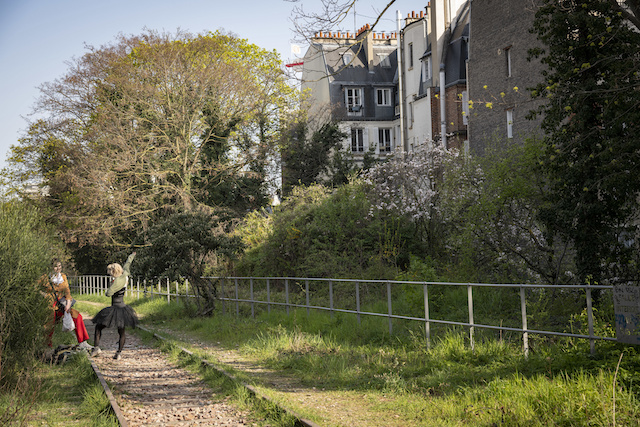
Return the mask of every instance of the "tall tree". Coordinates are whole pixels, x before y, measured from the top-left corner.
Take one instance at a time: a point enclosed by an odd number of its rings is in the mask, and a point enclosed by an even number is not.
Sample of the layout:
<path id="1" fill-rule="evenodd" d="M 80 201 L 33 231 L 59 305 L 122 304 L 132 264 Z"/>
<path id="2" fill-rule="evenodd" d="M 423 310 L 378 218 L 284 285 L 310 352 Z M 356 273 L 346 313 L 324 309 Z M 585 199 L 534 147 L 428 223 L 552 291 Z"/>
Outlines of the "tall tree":
<path id="1" fill-rule="evenodd" d="M 291 116 L 281 137 L 280 150 L 282 158 L 283 192 L 289 194 L 292 186 L 301 185 L 307 186 L 316 183 L 333 183 L 337 175 L 346 175 L 352 162 L 339 162 L 346 155 L 342 150 L 342 142 L 348 135 L 340 129 L 337 122 L 328 122 L 320 124 L 314 124 L 307 119 L 307 115 L 302 109 Z M 310 130 L 316 128 L 309 137 Z"/>
<path id="2" fill-rule="evenodd" d="M 55 210 L 55 216 L 63 223 L 67 240 L 127 243 L 128 230 L 140 227 L 144 228 L 157 217 L 171 212 L 230 207 L 225 192 L 215 192 L 216 187 L 243 187 L 239 183 L 249 176 L 258 181 L 242 198 L 259 200 L 263 199 L 264 164 L 268 162 L 275 138 L 266 131 L 277 132 L 279 117 L 293 99 L 294 90 L 288 85 L 276 51 L 266 51 L 235 36 L 218 32 L 195 36 L 180 32 L 171 34 L 148 31 L 137 37 L 120 36 L 115 43 L 98 48 L 90 47 L 88 53 L 72 62 L 65 76 L 41 88 L 42 95 L 33 111 L 43 119 L 31 125 L 29 133 L 14 150 L 10 161 L 17 169 L 31 170 L 31 174 L 21 174 L 20 179 L 30 178 L 35 172 L 49 189 L 49 199 L 66 208 Z M 50 146 L 60 166 L 44 162 Z"/>
<path id="3" fill-rule="evenodd" d="M 552 177 L 549 208 L 543 214 L 545 220 L 576 243 L 578 278 L 599 281 L 629 280 L 637 275 L 638 192 L 640 188 L 640 50 L 640 33 L 638 29 L 638 1 L 573 0 L 569 1 L 546 0 L 537 13 L 534 29 L 545 48 L 532 51 L 548 68 L 545 74 L 546 81 L 535 89 L 534 95 L 548 98 L 548 102 L 538 110 L 544 115 L 542 125 L 546 133 L 547 157 L 545 165 Z"/>

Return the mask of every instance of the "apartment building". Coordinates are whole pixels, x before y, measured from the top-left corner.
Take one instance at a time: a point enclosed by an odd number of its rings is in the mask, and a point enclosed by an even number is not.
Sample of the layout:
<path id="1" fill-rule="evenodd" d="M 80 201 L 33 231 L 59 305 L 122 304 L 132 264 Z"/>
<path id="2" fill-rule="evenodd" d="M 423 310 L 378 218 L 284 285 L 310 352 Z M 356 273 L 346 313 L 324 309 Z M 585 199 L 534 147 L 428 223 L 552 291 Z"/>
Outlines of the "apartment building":
<path id="1" fill-rule="evenodd" d="M 316 33 L 303 59 L 302 89 L 310 95 L 310 116 L 322 123 L 330 119 L 340 122 L 342 129 L 351 137 L 344 143 L 350 150 L 356 162 L 362 161 L 364 154 L 370 151 L 381 157 L 393 153 L 397 145 L 398 133 L 395 110 L 397 91 L 397 34 L 391 33 L 373 32 L 369 26 L 364 26 L 355 33 Z"/>
<path id="2" fill-rule="evenodd" d="M 457 0 L 440 0 L 429 3 L 422 11 L 410 13 L 400 21 L 401 32 L 373 31 L 368 24 L 354 33 L 316 33 L 303 59 L 302 88 L 310 97 L 310 115 L 321 123 L 329 119 L 338 121 L 349 136 L 344 146 L 351 151 L 356 162 L 361 161 L 367 152 L 372 152 L 380 159 L 396 153 L 409 151 L 426 141 L 440 140 L 444 131 L 449 146 L 462 146 L 466 138 L 466 117 L 462 114 L 466 97 L 466 66 L 469 25 L 469 1 Z M 397 56 L 400 45 L 400 64 Z"/>
<path id="3" fill-rule="evenodd" d="M 532 100 L 527 90 L 539 81 L 543 67 L 538 61 L 528 61 L 528 50 L 539 43 L 530 31 L 540 0 L 515 0 L 507 2 L 492 0 L 432 0 L 419 12 L 412 12 L 400 20 L 400 31 L 373 31 L 368 24 L 354 33 L 316 33 L 303 60 L 302 87 L 310 96 L 311 116 L 320 121 L 330 119 L 337 120 L 349 136 L 343 143 L 358 163 L 369 150 L 382 159 L 399 152 L 408 152 L 426 141 L 439 141 L 447 147 L 455 147 L 481 155 L 489 141 L 496 139 L 519 142 L 533 135 L 541 135 L 540 120 L 527 120 L 526 115 L 542 101 Z"/>

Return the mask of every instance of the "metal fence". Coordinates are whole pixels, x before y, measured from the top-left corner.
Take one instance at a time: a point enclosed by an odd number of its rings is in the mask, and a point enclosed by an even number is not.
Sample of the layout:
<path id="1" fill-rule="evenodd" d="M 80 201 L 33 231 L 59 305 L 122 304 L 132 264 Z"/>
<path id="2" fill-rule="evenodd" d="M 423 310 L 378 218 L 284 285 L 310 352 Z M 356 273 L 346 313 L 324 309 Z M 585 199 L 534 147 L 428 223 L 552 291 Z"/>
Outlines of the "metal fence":
<path id="1" fill-rule="evenodd" d="M 187 280 L 184 283 L 172 282 L 166 277 L 147 279 L 134 277 L 130 277 L 125 296 L 140 298 L 158 296 L 167 298 L 167 302 L 171 303 L 171 298 L 196 297 Z M 106 275 L 84 275 L 80 276 L 72 276 L 68 277 L 70 288 L 75 292 L 85 295 L 104 295 L 109 286 L 111 277 Z"/>
<path id="2" fill-rule="evenodd" d="M 591 353 L 595 353 L 595 340 L 617 341 L 615 337 L 595 336 L 592 292 L 596 290 L 610 292 L 614 286 L 598 285 L 554 285 L 457 283 L 336 279 L 257 277 L 204 277 L 216 291 L 217 298 L 220 302 L 223 314 L 235 307 L 235 315 L 241 315 L 241 307 L 254 318 L 259 307 L 269 312 L 275 308 L 284 309 L 288 315 L 292 308 L 304 308 L 308 314 L 313 310 L 329 312 L 332 316 L 336 313 L 346 313 L 355 315 L 359 324 L 363 315 L 388 319 L 389 334 L 393 334 L 393 320 L 423 322 L 427 348 L 431 343 L 431 325 L 436 324 L 460 326 L 468 328 L 471 347 L 475 346 L 475 328 L 481 328 L 500 332 L 511 331 L 522 335 L 524 354 L 529 354 L 529 334 L 578 338 L 590 340 Z M 545 288 L 583 293 L 588 325 L 588 335 L 557 331 L 529 329 L 527 319 L 527 291 L 538 292 Z M 519 307 L 515 308 L 519 313 L 519 327 L 478 323 L 474 319 L 474 288 L 516 289 L 519 294 Z M 430 300 L 430 291 L 437 287 L 449 287 L 466 288 L 468 317 L 465 322 L 434 318 L 429 314 L 433 304 Z M 171 282 L 166 278 L 144 279 L 132 278 L 129 283 L 127 294 L 132 297 L 161 296 L 170 303 L 172 298 L 195 297 L 195 293 L 187 281 L 181 283 Z M 108 276 L 79 276 L 70 278 L 70 285 L 80 294 L 103 294 L 108 286 Z M 394 312 L 394 298 L 398 297 L 400 287 L 412 287 L 413 296 L 418 296 L 424 313 L 419 316 Z M 379 311 L 373 311 L 373 307 L 385 307 Z M 372 287 L 378 290 L 371 292 Z"/>

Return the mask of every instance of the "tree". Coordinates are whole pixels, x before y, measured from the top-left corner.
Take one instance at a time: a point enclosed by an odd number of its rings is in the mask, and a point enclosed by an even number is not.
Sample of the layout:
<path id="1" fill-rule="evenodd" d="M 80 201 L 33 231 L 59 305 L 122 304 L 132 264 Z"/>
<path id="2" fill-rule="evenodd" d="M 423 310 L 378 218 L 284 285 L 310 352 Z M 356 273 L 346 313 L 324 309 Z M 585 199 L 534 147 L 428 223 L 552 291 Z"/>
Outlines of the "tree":
<path id="1" fill-rule="evenodd" d="M 570 245 L 548 230 L 537 216 L 545 204 L 546 177 L 539 167 L 541 155 L 540 143 L 534 140 L 520 146 L 497 142 L 487 147 L 486 155 L 479 158 L 464 156 L 452 149 L 446 150 L 436 144 L 425 144 L 403 158 L 396 158 L 373 167 L 363 176 L 370 183 L 369 198 L 374 209 L 390 212 L 413 222 L 417 229 L 413 239 L 424 240 L 427 249 L 422 255 L 439 262 L 448 270 L 455 271 L 450 280 L 495 281 L 530 281 L 554 284 L 565 283 L 571 279 L 573 255 Z"/>
<path id="2" fill-rule="evenodd" d="M 441 187 L 443 193 L 441 207 L 447 228 L 447 245 L 450 249 L 452 258 L 459 260 L 458 270 L 464 270 L 464 263 L 469 267 L 470 276 L 460 280 L 527 282 L 554 284 L 571 283 L 575 278 L 574 251 L 572 245 L 548 227 L 539 217 L 540 211 L 545 208 L 545 196 L 547 188 L 547 176 L 538 164 L 543 156 L 542 143 L 536 139 L 530 139 L 521 144 L 497 141 L 487 146 L 484 157 L 468 158 L 466 168 L 451 169 Z"/>
<path id="3" fill-rule="evenodd" d="M 154 223 L 142 236 L 144 243 L 136 263 L 136 271 L 146 277 L 167 277 L 173 280 L 187 279 L 201 298 L 196 300 L 201 313 L 209 312 L 214 303 L 214 290 L 203 277 L 208 266 L 215 265 L 216 260 L 232 258 L 238 253 L 242 246 L 239 238 L 230 236 L 227 223 L 207 214 L 196 212 L 192 213 L 176 213 Z"/>
<path id="4" fill-rule="evenodd" d="M 310 40 L 316 32 L 320 31 L 325 32 L 330 32 L 348 18 L 350 13 L 354 13 L 359 0 L 320 0 L 320 11 L 305 11 L 302 5 L 294 8 L 293 15 L 294 32 L 299 39 L 306 41 Z M 381 20 L 384 13 L 388 11 L 395 2 L 395 0 L 389 0 L 383 8 L 374 12 L 375 14 L 374 22 L 370 26 L 372 31 Z M 297 4 L 300 0 L 288 0 Z"/>
<path id="5" fill-rule="evenodd" d="M 544 49 L 531 50 L 532 55 L 541 57 L 548 70 L 544 74 L 546 81 L 535 88 L 532 95 L 547 98 L 547 102 L 536 112 L 544 115 L 542 125 L 546 135 L 546 157 L 544 165 L 551 177 L 548 208 L 540 212 L 547 225 L 575 243 L 579 279 L 612 282 L 632 280 L 638 277 L 637 261 L 638 251 L 638 193 L 640 188 L 640 65 L 638 20 L 640 4 L 637 0 L 617 1 L 580 0 L 576 1 L 546 0 L 537 13 L 533 30 L 544 45 Z"/>
<path id="6" fill-rule="evenodd" d="M 433 143 L 426 143 L 419 146 L 413 151 L 402 157 L 395 157 L 385 162 L 374 165 L 363 175 L 365 180 L 370 186 L 369 197 L 374 208 L 383 211 L 389 211 L 409 219 L 415 224 L 419 233 L 418 238 L 423 239 L 431 250 L 437 253 L 442 246 L 444 239 L 439 230 L 442 219 L 440 207 L 441 192 L 437 188 L 445 168 L 450 167 L 457 163 L 462 167 L 463 163 L 458 151 L 454 150 L 448 151 L 441 146 Z"/>
<path id="7" fill-rule="evenodd" d="M 239 211 L 264 199 L 264 168 L 274 148 L 280 115 L 294 99 L 294 90 L 288 86 L 277 53 L 266 51 L 234 36 L 218 32 L 195 36 L 179 32 L 174 35 L 148 31 L 137 37 L 120 36 L 115 43 L 98 48 L 89 47 L 89 52 L 72 62 L 66 76 L 41 87 L 42 95 L 33 111 L 43 119 L 32 124 L 27 135 L 13 151 L 10 164 L 31 172 L 21 178 L 37 175 L 48 188 L 51 205 L 68 241 L 128 244 L 135 238 L 135 230 L 144 229 L 158 217 L 175 212 L 190 212 L 208 208 L 215 210 L 232 208 Z M 217 191 L 223 187 L 243 191 L 229 202 L 228 191 Z M 53 147 L 56 162 L 45 162 L 48 147 Z"/>
<path id="8" fill-rule="evenodd" d="M 299 185 L 308 186 L 320 181 L 333 182 L 334 177 L 346 175 L 347 163 L 339 161 L 345 153 L 341 152 L 342 142 L 348 135 L 340 129 L 338 122 L 332 122 L 322 123 L 308 138 L 309 128 L 315 126 L 308 121 L 305 112 L 298 111 L 289 121 L 287 129 L 282 135 L 280 151 L 283 163 L 283 194 L 289 194 L 292 186 Z M 340 184 L 344 182 L 336 182 Z"/>

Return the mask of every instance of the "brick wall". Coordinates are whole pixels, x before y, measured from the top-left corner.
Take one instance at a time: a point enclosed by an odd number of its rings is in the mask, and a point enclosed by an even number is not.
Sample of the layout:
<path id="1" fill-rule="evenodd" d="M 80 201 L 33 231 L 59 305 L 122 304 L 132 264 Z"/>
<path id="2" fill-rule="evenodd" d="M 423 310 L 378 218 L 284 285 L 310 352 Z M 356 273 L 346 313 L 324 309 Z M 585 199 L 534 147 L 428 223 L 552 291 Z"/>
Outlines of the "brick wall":
<path id="1" fill-rule="evenodd" d="M 535 36 L 528 31 L 532 26 L 539 0 L 474 0 L 471 4 L 471 15 L 468 75 L 469 98 L 474 104 L 469 116 L 469 138 L 471 151 L 480 155 L 493 138 L 507 139 L 507 110 L 511 108 L 513 116 L 513 142 L 520 142 L 532 135 L 541 135 L 540 120 L 530 121 L 525 118 L 529 111 L 539 105 L 539 101 L 531 99 L 527 89 L 543 79 L 541 73 L 543 66 L 537 61 L 531 62 L 527 61 L 528 49 L 539 44 Z M 507 57 L 511 58 L 511 77 L 507 71 Z M 486 107 L 489 102 L 492 108 Z"/>

